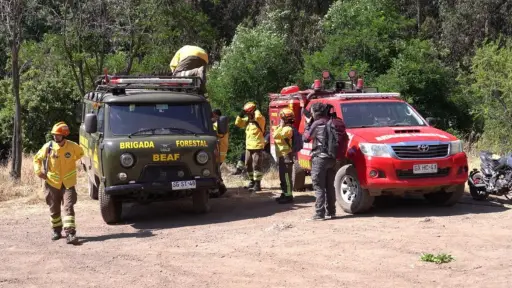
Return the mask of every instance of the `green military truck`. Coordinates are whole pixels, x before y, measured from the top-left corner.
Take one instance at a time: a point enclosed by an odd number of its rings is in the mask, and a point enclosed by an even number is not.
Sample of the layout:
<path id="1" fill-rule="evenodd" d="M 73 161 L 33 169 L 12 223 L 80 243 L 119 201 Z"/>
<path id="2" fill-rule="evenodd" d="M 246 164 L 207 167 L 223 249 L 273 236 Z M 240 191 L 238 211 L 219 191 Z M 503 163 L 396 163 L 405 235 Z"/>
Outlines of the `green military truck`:
<path id="1" fill-rule="evenodd" d="M 88 176 L 90 197 L 99 201 L 102 219 L 108 224 L 120 222 L 123 202 L 147 203 L 192 197 L 194 212 L 206 214 L 209 210 L 209 191 L 219 188 L 219 168 L 217 164 L 218 150 L 216 135 L 211 118 L 211 107 L 206 98 L 198 93 L 201 79 L 197 77 L 163 77 L 117 76 L 104 75 L 98 78 L 96 90 L 85 95 L 82 104 L 80 134 L 80 144 L 85 152 L 82 164 Z"/>

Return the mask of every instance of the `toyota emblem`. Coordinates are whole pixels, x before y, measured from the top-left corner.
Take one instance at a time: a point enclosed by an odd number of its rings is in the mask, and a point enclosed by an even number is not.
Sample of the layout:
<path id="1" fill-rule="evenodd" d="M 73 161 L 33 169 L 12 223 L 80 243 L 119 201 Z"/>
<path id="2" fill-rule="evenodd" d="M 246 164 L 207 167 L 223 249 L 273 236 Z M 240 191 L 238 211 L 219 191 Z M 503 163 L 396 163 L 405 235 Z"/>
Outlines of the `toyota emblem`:
<path id="1" fill-rule="evenodd" d="M 418 145 L 417 149 L 419 150 L 417 151 L 424 152 L 430 151 L 429 150 L 429 146 L 424 144 L 420 145 Z"/>

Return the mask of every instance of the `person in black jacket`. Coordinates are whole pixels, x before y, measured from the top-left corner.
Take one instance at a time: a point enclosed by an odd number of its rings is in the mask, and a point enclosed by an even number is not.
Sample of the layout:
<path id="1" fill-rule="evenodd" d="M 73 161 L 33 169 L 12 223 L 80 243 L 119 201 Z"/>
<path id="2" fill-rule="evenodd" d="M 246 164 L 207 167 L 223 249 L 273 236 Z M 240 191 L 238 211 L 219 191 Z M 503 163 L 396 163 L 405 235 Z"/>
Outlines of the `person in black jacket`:
<path id="1" fill-rule="evenodd" d="M 325 104 L 318 102 L 311 105 L 311 115 L 306 115 L 306 128 L 303 137 L 304 142 L 313 142 L 312 147 L 312 163 L 311 176 L 316 199 L 314 216 L 309 220 L 321 220 L 330 219 L 335 217 L 335 196 L 334 183 L 336 159 L 331 157 L 326 153 L 324 145 L 325 141 L 325 137 L 324 132 L 326 124 L 329 120 L 329 115 L 327 110 Z"/>

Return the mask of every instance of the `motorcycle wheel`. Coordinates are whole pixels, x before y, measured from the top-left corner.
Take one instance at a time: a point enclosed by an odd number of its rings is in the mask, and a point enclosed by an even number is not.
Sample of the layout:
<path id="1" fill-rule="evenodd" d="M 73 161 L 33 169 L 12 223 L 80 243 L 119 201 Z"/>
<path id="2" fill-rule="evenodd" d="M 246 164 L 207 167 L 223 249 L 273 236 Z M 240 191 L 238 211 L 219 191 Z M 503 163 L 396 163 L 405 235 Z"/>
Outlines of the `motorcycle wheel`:
<path id="1" fill-rule="evenodd" d="M 485 191 L 483 191 L 472 185 L 471 182 L 468 181 L 469 191 L 470 189 L 470 194 L 474 200 L 478 201 L 482 201 L 487 199 L 489 195 L 490 194 Z M 483 181 L 483 177 L 481 173 L 476 173 L 473 175 L 468 176 L 473 178 L 473 182 L 476 178 L 477 179 L 481 180 L 479 182 Z"/>

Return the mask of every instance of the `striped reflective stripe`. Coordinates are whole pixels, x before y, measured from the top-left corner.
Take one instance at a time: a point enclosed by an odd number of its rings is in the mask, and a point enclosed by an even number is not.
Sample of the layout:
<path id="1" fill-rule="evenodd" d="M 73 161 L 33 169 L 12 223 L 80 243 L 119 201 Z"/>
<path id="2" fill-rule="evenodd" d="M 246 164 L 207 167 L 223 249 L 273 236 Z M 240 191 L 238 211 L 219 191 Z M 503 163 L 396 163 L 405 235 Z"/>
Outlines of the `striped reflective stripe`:
<path id="1" fill-rule="evenodd" d="M 62 178 L 67 179 L 71 177 L 77 173 L 77 172 L 78 171 L 74 170 L 73 171 L 67 174 Z"/>
<path id="2" fill-rule="evenodd" d="M 56 218 L 51 218 L 52 229 L 53 228 L 63 227 L 62 226 L 62 220 L 60 216 Z"/>
<path id="3" fill-rule="evenodd" d="M 58 180 L 60 179 L 59 175 L 55 174 L 51 172 L 49 172 L 48 171 L 47 176 L 53 179 Z"/>
<path id="4" fill-rule="evenodd" d="M 64 228 L 76 228 L 75 223 L 75 217 L 73 216 L 65 216 L 64 219 Z"/>
<path id="5" fill-rule="evenodd" d="M 263 173 L 256 171 L 254 173 L 254 180 L 257 181 L 261 180 L 263 176 Z"/>

